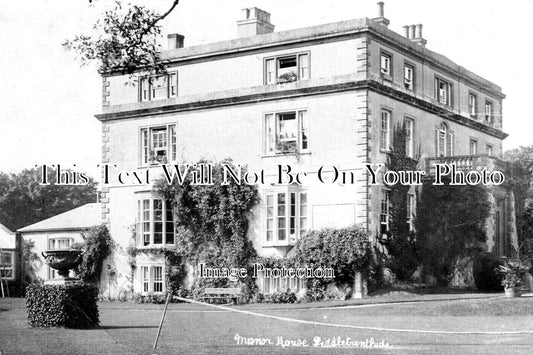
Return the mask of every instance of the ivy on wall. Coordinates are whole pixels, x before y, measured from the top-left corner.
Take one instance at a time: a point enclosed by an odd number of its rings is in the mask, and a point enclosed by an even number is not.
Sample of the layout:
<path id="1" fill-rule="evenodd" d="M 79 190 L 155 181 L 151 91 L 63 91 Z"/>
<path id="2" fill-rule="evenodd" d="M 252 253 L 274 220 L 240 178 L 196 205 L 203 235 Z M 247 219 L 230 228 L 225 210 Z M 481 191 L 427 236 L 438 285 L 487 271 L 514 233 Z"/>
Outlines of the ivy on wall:
<path id="1" fill-rule="evenodd" d="M 114 243 L 106 226 L 104 225 L 100 225 L 89 229 L 82 233 L 83 242 L 75 245 L 73 247 L 83 250 L 82 261 L 78 266 L 76 271 L 83 281 L 90 282 L 99 282 L 104 261 L 111 252 L 114 245 Z"/>

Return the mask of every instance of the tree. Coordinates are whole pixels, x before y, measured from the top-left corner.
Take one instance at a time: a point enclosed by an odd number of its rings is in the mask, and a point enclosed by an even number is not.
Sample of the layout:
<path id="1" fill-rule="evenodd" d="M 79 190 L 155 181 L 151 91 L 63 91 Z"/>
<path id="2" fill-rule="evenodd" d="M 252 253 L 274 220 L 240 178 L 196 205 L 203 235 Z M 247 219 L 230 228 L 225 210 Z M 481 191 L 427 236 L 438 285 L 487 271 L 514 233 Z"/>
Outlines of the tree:
<path id="1" fill-rule="evenodd" d="M 481 251 L 481 247 L 486 241 L 484 226 L 490 211 L 490 205 L 486 188 L 482 185 L 451 186 L 446 181 L 444 185 L 433 185 L 432 179 L 427 179 L 424 183 L 418 200 L 415 224 L 420 258 L 426 274 L 433 275 L 440 286 L 447 286 L 454 274 L 456 262 L 465 257 L 474 257 Z"/>
<path id="2" fill-rule="evenodd" d="M 407 220 L 413 216 L 408 216 L 408 210 L 407 208 L 410 185 L 406 185 L 398 183 L 390 186 L 390 236 L 381 242 L 387 247 L 388 256 L 387 265 L 398 278 L 403 281 L 408 280 L 416 269 L 418 263 L 417 259 L 416 240 L 413 233 L 412 234 Z M 393 143 L 388 158 L 386 166 L 388 171 L 412 171 L 416 170 L 418 160 L 412 158 L 407 155 L 407 131 L 404 123 L 396 125 L 393 134 Z"/>
<path id="3" fill-rule="evenodd" d="M 140 69 L 155 73 L 165 73 L 166 71 L 160 57 L 160 46 L 156 43 L 161 32 L 160 21 L 166 18 L 178 5 L 179 0 L 173 0 L 169 9 L 161 15 L 144 6 L 128 5 L 125 9 L 120 1 L 116 0 L 114 9 L 103 12 L 102 18 L 98 20 L 93 27 L 95 33 L 91 35 L 77 35 L 72 40 L 67 40 L 62 44 L 68 49 L 73 50 L 79 55 L 78 59 L 85 65 L 94 61 L 98 62 L 100 71 L 105 73 L 118 71 L 131 76 Z"/>
<path id="4" fill-rule="evenodd" d="M 515 202 L 516 225 L 519 244 L 521 254 L 529 258 L 533 258 L 533 168 L 533 146 L 518 148 L 505 152 L 504 159 L 508 162 L 509 170 L 507 176 L 507 180 L 513 191 Z"/>
<path id="5" fill-rule="evenodd" d="M 10 174 L 0 173 L 0 222 L 6 225 L 9 229 L 14 230 L 42 220 L 94 201 L 96 200 L 96 183 L 91 178 L 86 185 L 78 185 L 74 186 L 53 184 L 47 185 L 38 185 L 41 180 L 40 172 L 36 169 L 32 170 L 27 169 L 17 174 Z M 55 173 L 54 169 L 48 168 L 48 180 L 53 182 Z"/>

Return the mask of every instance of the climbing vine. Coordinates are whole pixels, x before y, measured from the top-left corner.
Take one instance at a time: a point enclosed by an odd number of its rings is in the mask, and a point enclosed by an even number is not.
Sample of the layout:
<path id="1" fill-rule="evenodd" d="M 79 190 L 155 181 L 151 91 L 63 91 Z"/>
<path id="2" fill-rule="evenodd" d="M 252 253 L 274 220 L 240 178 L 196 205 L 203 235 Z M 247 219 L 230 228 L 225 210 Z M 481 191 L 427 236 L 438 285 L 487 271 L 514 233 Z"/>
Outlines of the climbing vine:
<path id="1" fill-rule="evenodd" d="M 88 229 L 88 230 L 82 233 L 83 242 L 73 246 L 84 251 L 82 257 L 82 261 L 77 268 L 77 272 L 82 279 L 87 282 L 99 282 L 103 264 L 105 259 L 111 252 L 114 243 L 105 224 Z"/>

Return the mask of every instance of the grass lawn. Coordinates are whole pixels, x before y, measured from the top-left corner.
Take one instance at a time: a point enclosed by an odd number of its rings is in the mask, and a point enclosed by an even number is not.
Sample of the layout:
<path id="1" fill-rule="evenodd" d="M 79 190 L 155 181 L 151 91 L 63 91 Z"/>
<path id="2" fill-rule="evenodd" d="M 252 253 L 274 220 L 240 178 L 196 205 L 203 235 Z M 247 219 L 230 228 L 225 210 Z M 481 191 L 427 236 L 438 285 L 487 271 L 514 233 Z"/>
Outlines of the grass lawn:
<path id="1" fill-rule="evenodd" d="M 157 349 L 151 350 L 164 305 L 100 302 L 101 328 L 92 330 L 52 329 L 34 329 L 27 327 L 24 299 L 0 299 L 0 350 L 5 354 L 231 354 L 321 354 L 352 353 L 375 354 L 389 353 L 410 354 L 416 353 L 459 354 L 533 354 L 533 298 L 525 297 L 507 300 L 499 295 L 474 294 L 464 295 L 423 295 L 394 294 L 357 301 L 329 302 L 293 305 L 279 305 L 263 304 L 231 306 L 231 309 L 262 314 L 280 318 L 267 318 L 194 304 L 170 304 Z M 393 347 L 388 349 L 369 348 L 347 349 L 316 347 L 278 347 L 279 336 L 284 340 L 305 341 L 311 345 L 317 336 L 322 340 L 339 337 L 363 342 L 371 338 L 376 342 L 383 340 Z M 460 334 L 456 332 L 495 332 L 526 331 L 531 333 L 511 334 Z M 243 339 L 265 343 L 265 345 L 244 345 Z M 310 323 L 301 323 L 296 320 L 304 320 Z"/>

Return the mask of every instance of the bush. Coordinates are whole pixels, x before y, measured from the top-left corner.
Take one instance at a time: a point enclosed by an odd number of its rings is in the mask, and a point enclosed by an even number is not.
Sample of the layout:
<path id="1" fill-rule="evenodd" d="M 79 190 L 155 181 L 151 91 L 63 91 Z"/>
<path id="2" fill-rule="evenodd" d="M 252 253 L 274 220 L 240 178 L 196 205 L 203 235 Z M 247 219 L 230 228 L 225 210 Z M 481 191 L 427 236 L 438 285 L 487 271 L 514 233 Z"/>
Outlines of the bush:
<path id="1" fill-rule="evenodd" d="M 88 328 L 97 327 L 99 323 L 99 314 L 97 305 L 98 293 L 98 288 L 90 285 L 48 285 L 30 284 L 26 290 L 26 306 L 28 314 L 28 323 L 33 327 L 57 327 L 80 328 Z"/>
<path id="2" fill-rule="evenodd" d="M 264 295 L 264 297 L 263 302 L 268 303 L 295 303 L 297 299 L 295 292 L 293 292 L 289 290 L 282 292 L 277 292 L 272 294 L 268 294 Z"/>
<path id="3" fill-rule="evenodd" d="M 149 293 L 145 295 L 143 295 L 139 293 L 134 293 L 133 298 L 134 302 L 138 304 L 148 303 L 157 304 L 165 304 L 167 295 L 165 294 L 153 294 Z"/>
<path id="4" fill-rule="evenodd" d="M 501 276 L 497 274 L 495 270 L 498 266 L 503 265 L 502 259 L 491 253 L 485 252 L 479 254 L 474 260 L 474 279 L 477 289 L 483 291 L 502 291 L 503 287 L 501 283 Z"/>

